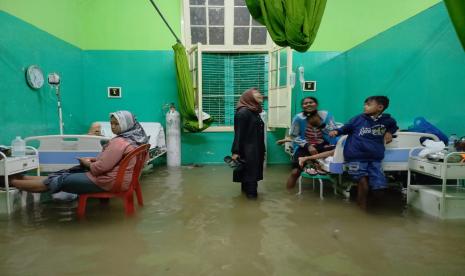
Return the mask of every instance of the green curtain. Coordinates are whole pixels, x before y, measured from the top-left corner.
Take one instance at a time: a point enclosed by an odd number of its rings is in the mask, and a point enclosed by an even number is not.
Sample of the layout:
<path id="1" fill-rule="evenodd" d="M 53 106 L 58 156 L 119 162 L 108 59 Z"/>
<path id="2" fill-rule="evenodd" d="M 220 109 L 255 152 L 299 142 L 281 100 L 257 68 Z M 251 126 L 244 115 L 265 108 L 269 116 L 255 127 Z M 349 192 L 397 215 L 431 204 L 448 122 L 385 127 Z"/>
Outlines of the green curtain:
<path id="1" fill-rule="evenodd" d="M 183 123 L 183 128 L 189 131 L 194 132 L 199 132 L 209 127 L 213 120 L 212 118 L 204 120 L 202 129 L 199 128 L 198 119 L 195 113 L 195 98 L 192 80 L 190 75 L 188 61 L 186 51 L 184 46 L 180 43 L 176 43 L 176 44 L 172 46 L 175 54 L 176 75 L 178 88 L 179 111 L 181 115 Z"/>
<path id="2" fill-rule="evenodd" d="M 444 0 L 445 3 L 449 14 L 457 33 L 463 47 L 465 51 L 465 0 Z"/>
<path id="3" fill-rule="evenodd" d="M 326 0 L 246 0 L 246 4 L 250 13 L 255 20 L 266 26 L 271 37 L 276 44 L 283 47 L 288 46 L 300 52 L 306 52 L 314 41 L 325 9 Z"/>

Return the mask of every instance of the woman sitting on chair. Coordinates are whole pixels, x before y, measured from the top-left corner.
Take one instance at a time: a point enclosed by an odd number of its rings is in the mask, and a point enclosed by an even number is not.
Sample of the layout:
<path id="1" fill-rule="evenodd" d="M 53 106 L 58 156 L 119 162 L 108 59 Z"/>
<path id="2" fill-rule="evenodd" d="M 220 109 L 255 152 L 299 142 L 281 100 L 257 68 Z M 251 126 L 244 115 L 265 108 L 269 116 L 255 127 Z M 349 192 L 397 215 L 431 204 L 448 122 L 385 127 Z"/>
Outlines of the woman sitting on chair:
<path id="1" fill-rule="evenodd" d="M 145 132 L 141 126 L 136 120 L 133 114 L 128 111 L 118 111 L 110 114 L 111 131 L 117 135 L 108 142 L 103 148 L 102 152 L 95 158 L 79 158 L 80 165 L 67 170 L 63 170 L 49 175 L 48 177 L 34 176 L 26 176 L 18 175 L 12 176 L 11 185 L 21 190 L 32 192 L 43 192 L 48 191 L 55 193 L 62 191 L 79 194 L 102 192 L 111 191 L 113 187 L 119 167 L 119 162 L 130 152 L 138 146 L 148 142 L 148 138 Z M 129 164 L 125 176 L 122 187 L 123 191 L 128 189 L 136 160 L 132 160 Z"/>

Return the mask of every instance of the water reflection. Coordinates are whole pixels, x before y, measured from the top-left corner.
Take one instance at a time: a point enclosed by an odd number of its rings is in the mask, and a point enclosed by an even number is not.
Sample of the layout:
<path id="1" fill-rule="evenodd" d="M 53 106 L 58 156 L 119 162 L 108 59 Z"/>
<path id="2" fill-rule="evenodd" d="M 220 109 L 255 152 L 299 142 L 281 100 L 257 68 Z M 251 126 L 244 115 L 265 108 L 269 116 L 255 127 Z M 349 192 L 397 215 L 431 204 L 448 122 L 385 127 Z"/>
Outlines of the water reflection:
<path id="1" fill-rule="evenodd" d="M 403 207 L 402 195 L 391 194 L 385 203 L 367 213 L 361 212 L 353 202 L 334 197 L 329 188 L 322 201 L 317 193 L 306 184 L 301 198 L 285 191 L 284 184 L 288 171 L 287 166 L 269 166 L 259 187 L 259 200 L 249 201 L 240 193 L 240 185 L 231 182 L 231 169 L 221 166 L 200 167 L 184 167 L 177 169 L 158 168 L 143 176 L 142 183 L 145 206 L 137 209 L 135 216 L 126 218 L 121 200 L 115 199 L 104 205 L 90 200 L 86 219 L 81 221 L 75 219 L 76 203 L 44 203 L 30 206 L 15 213 L 8 219 L 0 219 L 0 275 L 67 275 L 71 274 L 120 275 L 301 275 L 328 274 L 359 275 L 382 271 L 388 274 L 429 274 L 460 275 L 465 265 L 465 221 L 440 221 Z"/>

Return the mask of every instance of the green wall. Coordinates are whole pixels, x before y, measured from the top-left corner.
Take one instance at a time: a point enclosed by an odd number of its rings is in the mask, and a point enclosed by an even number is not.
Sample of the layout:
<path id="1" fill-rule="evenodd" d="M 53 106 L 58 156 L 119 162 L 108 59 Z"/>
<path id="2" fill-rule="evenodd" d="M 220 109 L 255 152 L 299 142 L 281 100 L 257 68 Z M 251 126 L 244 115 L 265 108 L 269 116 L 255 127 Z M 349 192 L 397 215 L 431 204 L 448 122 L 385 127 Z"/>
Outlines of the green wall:
<path id="1" fill-rule="evenodd" d="M 127 0 L 20 0 L 0 0 L 0 9 L 16 16 L 58 37 L 83 49 L 108 50 L 168 50 L 176 42 L 148 0 L 131 1 Z M 403 21 L 440 1 L 436 0 L 329 0 L 327 5 L 315 43 L 312 47 L 311 51 L 345 51 L 359 44 L 373 36 Z M 154 0 L 180 38 L 181 32 L 181 0 Z"/>
<path id="2" fill-rule="evenodd" d="M 345 51 L 390 28 L 413 16 L 439 2 L 441 0 L 391 0 L 387 1 L 383 0 L 329 0 L 326 7 L 316 39 L 310 50 L 313 51 Z"/>
<path id="3" fill-rule="evenodd" d="M 44 18 L 52 14 L 41 5 L 33 7 L 42 11 L 42 20 L 51 24 L 38 25 L 41 29 L 58 28 L 66 41 L 74 41 L 84 49 L 112 49 L 108 50 L 82 50 L 57 38 L 6 13 L 0 11 L 0 25 L 2 32 L 0 39 L 1 54 L 0 65 L 0 94 L 3 105 L 1 121 L 4 130 L 0 136 L 0 142 L 6 144 L 18 133 L 24 136 L 57 133 L 58 127 L 54 94 L 46 84 L 38 93 L 25 86 L 24 69 L 30 64 L 39 64 L 45 73 L 57 71 L 62 75 L 62 91 L 66 133 L 84 133 L 90 122 L 96 120 L 106 120 L 109 112 L 119 109 L 132 109 L 142 121 L 164 121 L 163 105 L 176 100 L 177 94 L 174 71 L 173 52 L 169 49 L 173 41 L 169 33 L 156 35 L 154 41 L 142 31 L 151 24 L 146 18 L 150 13 L 124 17 L 122 11 L 136 12 L 143 7 L 139 2 L 131 6 L 128 1 L 102 1 L 78 1 L 78 13 L 86 14 L 81 18 L 70 8 L 70 16 L 59 25 L 52 17 Z M 321 109 L 328 109 L 342 122 L 360 112 L 363 99 L 377 91 L 385 91 L 393 100 L 391 111 L 404 128 L 417 115 L 424 115 L 449 133 L 454 122 L 461 119 L 459 101 L 463 101 L 463 55 L 442 4 L 441 4 L 384 32 L 347 52 L 337 51 L 311 51 L 304 54 L 295 54 L 293 68 L 304 65 L 306 80 L 318 80 L 318 92 L 309 94 L 319 97 Z M 233 135 L 229 133 L 182 133 L 182 163 L 221 163 L 223 156 L 229 154 Z M 268 162 L 273 163 L 285 163 L 289 160 L 280 147 L 273 144 L 285 135 L 282 129 L 268 134 Z M 107 99 L 105 90 L 109 86 L 122 86 L 123 99 Z M 306 93 L 301 92 L 298 85 L 293 90 L 293 113 L 300 110 L 300 100 Z M 6 5 L 12 10 L 22 11 L 21 16 L 34 13 L 23 11 L 28 7 L 25 1 L 15 1 Z M 161 4 L 168 6 L 169 14 L 179 14 L 179 1 Z M 119 18 L 113 26 L 102 14 L 113 14 Z M 165 25 L 158 24 L 153 30 L 162 32 L 166 31 Z M 77 28 L 74 23 L 77 18 L 88 25 Z M 349 48 L 354 41 L 333 49 Z M 405 109 L 400 103 L 416 107 Z M 339 40 L 331 40 L 331 45 L 338 45 Z M 147 10 L 154 10 L 147 1 Z M 67 28 L 74 28 L 76 32 L 68 32 Z M 417 1 L 425 6 L 428 1 Z M 89 10 L 95 11 L 95 15 L 90 16 Z M 127 25 L 130 20 L 137 26 Z M 166 49 L 154 51 L 140 49 Z M 3 8 L 7 2 L 0 0 Z M 444 112 L 453 108 L 452 114 Z M 330 14 L 331 3 L 326 11 Z M 332 49 L 328 44 L 324 50 Z M 178 20 L 168 19 L 179 24 Z M 458 129 L 459 134 L 465 131 Z M 42 4 L 50 2 L 38 1 Z"/>
<path id="4" fill-rule="evenodd" d="M 349 114 L 354 114 L 361 111 L 363 99 L 369 95 L 380 93 L 388 95 L 392 101 L 388 112 L 393 114 L 400 124 L 400 128 L 406 128 L 413 123 L 413 119 L 418 116 L 423 116 L 447 134 L 456 133 L 460 135 L 465 135 L 465 125 L 461 122 L 465 121 L 465 113 L 462 106 L 465 101 L 465 53 L 461 46 L 443 3 L 439 4 L 377 36 L 351 50 L 344 54 L 347 61 L 347 94 L 351 96 L 351 105 L 347 106 Z"/>
<path id="5" fill-rule="evenodd" d="M 0 9 L 14 15 L 23 20 L 34 25 L 38 28 L 46 31 L 53 35 L 82 49 L 131 50 L 168 50 L 174 44 L 175 40 L 151 4 L 149 0 L 140 0 L 134 1 L 124 0 L 5 0 L 0 0 Z M 181 7 L 180 0 L 154 0 L 176 33 L 180 38 L 181 22 Z"/>
<path id="6" fill-rule="evenodd" d="M 414 117 L 423 116 L 447 134 L 455 133 L 465 136 L 465 125 L 460 123 L 464 121 L 463 102 L 465 102 L 465 54 L 460 44 L 443 3 L 442 2 L 378 35 L 344 53 L 312 52 L 294 55 L 295 66 L 304 65 L 306 80 L 316 80 L 318 89 L 315 93 L 303 92 L 296 86 L 293 92 L 297 101 L 304 95 L 315 95 L 320 101 L 320 108 L 329 110 L 334 113 L 337 121 L 344 122 L 363 111 L 363 100 L 370 95 L 381 94 L 389 96 L 391 104 L 387 112 L 392 114 L 397 120 L 401 129 L 406 129 L 413 124 Z M 300 106 L 295 101 L 294 106 Z"/>
<path id="7" fill-rule="evenodd" d="M 26 84 L 25 71 L 30 64 L 38 64 L 42 69 L 46 78 L 49 72 L 58 72 L 62 79 L 62 100 L 65 129 L 68 133 L 79 133 L 82 129 L 79 124 L 83 124 L 82 115 L 85 111 L 82 107 L 83 102 L 81 50 L 26 23 L 6 13 L 0 11 L 0 28 L 1 32 L 0 41 L 0 104 L 1 108 L 0 124 L 2 128 L 0 135 L 0 144 L 9 145 L 11 140 L 17 135 L 26 136 L 49 134 L 59 134 L 59 129 L 55 91 L 46 83 L 40 90 L 33 90 Z"/>

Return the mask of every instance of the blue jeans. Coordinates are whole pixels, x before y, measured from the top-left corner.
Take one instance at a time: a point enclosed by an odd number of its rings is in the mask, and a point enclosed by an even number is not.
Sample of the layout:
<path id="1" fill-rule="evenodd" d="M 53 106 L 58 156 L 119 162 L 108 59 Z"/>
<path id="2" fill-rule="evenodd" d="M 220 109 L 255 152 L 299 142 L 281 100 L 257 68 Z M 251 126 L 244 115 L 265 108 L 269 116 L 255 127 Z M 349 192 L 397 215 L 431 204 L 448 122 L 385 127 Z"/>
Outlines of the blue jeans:
<path id="1" fill-rule="evenodd" d="M 373 161 L 369 162 L 349 162 L 346 164 L 348 167 L 348 173 L 352 176 L 353 180 L 358 182 L 362 177 L 367 176 L 369 185 L 372 190 L 382 189 L 387 187 L 385 178 L 380 161 Z"/>
<path id="2" fill-rule="evenodd" d="M 87 177 L 86 173 L 66 173 L 61 175 L 57 176 L 50 177 L 44 181 L 44 184 L 48 186 L 49 190 L 53 193 L 56 193 L 60 191 L 64 191 L 69 193 L 80 194 L 102 192 L 107 192 L 98 186 Z"/>

